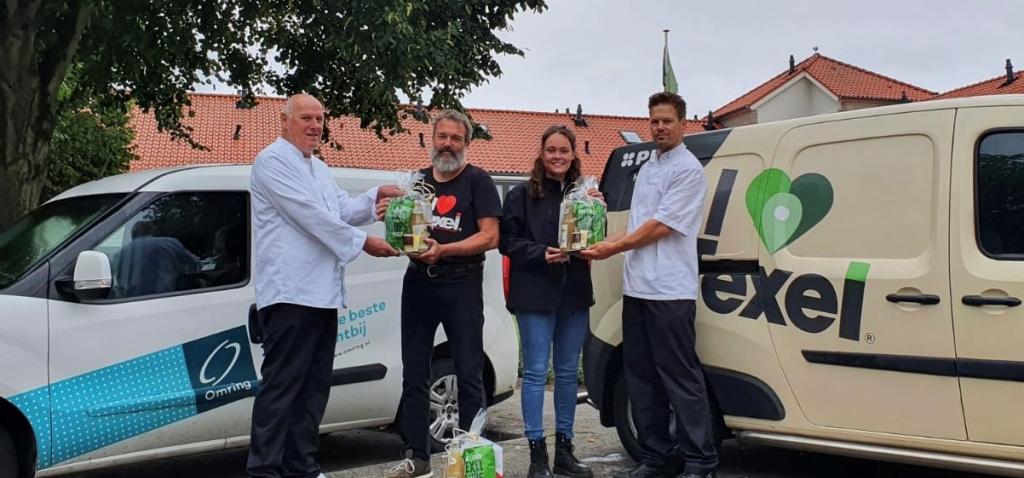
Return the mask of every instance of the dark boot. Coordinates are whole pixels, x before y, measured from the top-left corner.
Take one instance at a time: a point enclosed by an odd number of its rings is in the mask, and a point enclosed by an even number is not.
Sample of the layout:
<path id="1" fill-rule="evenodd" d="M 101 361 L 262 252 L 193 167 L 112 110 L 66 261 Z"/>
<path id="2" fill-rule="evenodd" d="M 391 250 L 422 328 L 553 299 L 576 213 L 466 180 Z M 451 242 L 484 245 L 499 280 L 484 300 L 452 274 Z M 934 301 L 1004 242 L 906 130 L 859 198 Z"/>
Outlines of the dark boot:
<path id="1" fill-rule="evenodd" d="M 567 476 L 570 478 L 592 478 L 593 474 L 590 468 L 580 462 L 574 455 L 574 447 L 570 439 L 561 433 L 556 433 L 555 457 L 554 462 L 554 473 Z"/>
<path id="2" fill-rule="evenodd" d="M 528 474 L 528 478 L 553 478 L 549 465 L 549 459 L 546 444 L 546 440 L 543 438 L 539 440 L 529 440 L 530 457 L 531 461 Z"/>

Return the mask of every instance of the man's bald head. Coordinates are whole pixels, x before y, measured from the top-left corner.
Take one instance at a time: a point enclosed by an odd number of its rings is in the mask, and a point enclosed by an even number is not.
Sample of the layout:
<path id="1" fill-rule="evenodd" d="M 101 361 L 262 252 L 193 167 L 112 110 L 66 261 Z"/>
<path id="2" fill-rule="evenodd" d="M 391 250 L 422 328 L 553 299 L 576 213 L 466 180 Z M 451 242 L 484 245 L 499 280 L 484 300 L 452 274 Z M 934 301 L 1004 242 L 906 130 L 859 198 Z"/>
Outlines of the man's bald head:
<path id="1" fill-rule="evenodd" d="M 322 105 L 316 97 L 305 93 L 300 93 L 288 97 L 282 111 L 283 115 L 291 116 L 296 109 L 296 105 L 305 104 L 313 105 L 314 104 L 322 109 Z"/>
<path id="2" fill-rule="evenodd" d="M 324 118 L 324 111 L 321 103 L 313 96 L 306 94 L 297 94 L 288 98 L 281 113 L 282 129 L 281 136 L 292 144 L 307 157 L 311 157 L 312 153 L 320 143 L 323 130 Z"/>

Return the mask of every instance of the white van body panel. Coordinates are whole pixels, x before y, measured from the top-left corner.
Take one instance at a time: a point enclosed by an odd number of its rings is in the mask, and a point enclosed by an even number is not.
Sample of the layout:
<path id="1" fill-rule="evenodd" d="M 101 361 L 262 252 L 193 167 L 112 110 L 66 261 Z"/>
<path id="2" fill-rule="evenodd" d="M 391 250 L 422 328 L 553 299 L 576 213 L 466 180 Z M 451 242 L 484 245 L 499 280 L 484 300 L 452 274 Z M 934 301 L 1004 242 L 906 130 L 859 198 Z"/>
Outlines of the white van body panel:
<path id="1" fill-rule="evenodd" d="M 252 398 L 258 386 L 262 352 L 260 346 L 249 342 L 246 324 L 254 296 L 250 270 L 247 283 L 159 296 L 88 303 L 0 295 L 0 307 L 11 320 L 0 320 L 0 363 L 18 363 L 17 372 L 0 375 L 0 397 L 12 400 L 26 415 L 53 411 L 52 432 L 37 425 L 52 423 L 49 415 L 30 417 L 37 430 L 40 476 L 50 476 L 132 462 L 248 444 Z M 334 371 L 384 366 L 383 378 L 333 386 L 321 432 L 390 424 L 394 420 L 401 392 L 402 373 L 400 337 L 401 286 L 408 259 L 404 257 L 380 259 L 362 255 L 345 268 L 350 308 L 340 310 Z M 217 165 L 145 171 L 116 176 L 74 187 L 54 200 L 109 193 L 156 193 L 248 191 L 250 165 Z M 494 373 L 494 395 L 510 395 L 517 378 L 518 340 L 513 319 L 503 306 L 501 255 L 490 250 L 485 264 L 484 295 L 485 310 L 484 348 Z M 352 195 L 398 180 L 399 172 L 332 168 L 337 184 Z M 383 222 L 362 228 L 372 235 L 384 236 Z M 227 356 L 227 366 L 210 365 Z M 230 374 L 229 387 L 217 384 Z M 440 331 L 437 343 L 446 340 Z"/>

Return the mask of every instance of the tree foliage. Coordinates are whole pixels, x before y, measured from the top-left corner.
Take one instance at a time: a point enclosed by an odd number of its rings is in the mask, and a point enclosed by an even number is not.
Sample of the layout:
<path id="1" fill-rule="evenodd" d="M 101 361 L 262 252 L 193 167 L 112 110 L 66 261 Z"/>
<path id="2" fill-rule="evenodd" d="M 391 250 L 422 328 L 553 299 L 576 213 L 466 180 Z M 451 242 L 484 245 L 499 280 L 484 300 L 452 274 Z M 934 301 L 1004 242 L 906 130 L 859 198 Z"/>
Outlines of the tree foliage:
<path id="1" fill-rule="evenodd" d="M 59 88 L 72 65 L 76 65 L 79 88 L 100 93 L 107 101 L 133 102 L 144 111 L 152 111 L 160 128 L 190 142 L 188 127 L 182 126 L 183 115 L 190 114 L 188 92 L 200 83 L 218 81 L 237 89 L 249 103 L 265 88 L 282 95 L 305 91 L 320 97 L 331 116 L 354 115 L 379 133 L 399 130 L 401 117 L 412 112 L 399 110 L 399 93 L 414 103 L 430 93 L 429 107 L 459 107 L 459 99 L 472 87 L 501 72 L 495 56 L 499 54 L 522 55 L 520 50 L 496 36 L 519 11 L 545 9 L 544 0 L 145 0 L 125 2 L 110 0 L 12 0 L 0 3 L 0 89 L 0 224 L 0 228 L 37 203 L 45 183 L 50 139 L 58 119 Z"/>
<path id="2" fill-rule="evenodd" d="M 78 88 L 76 76 L 73 69 L 62 85 L 58 100 L 58 117 L 50 147 L 46 182 L 40 200 L 44 201 L 76 185 L 111 175 L 127 171 L 131 160 L 135 158 L 132 148 L 134 133 L 131 127 L 129 105 L 120 101 L 111 101 L 106 97 Z"/>

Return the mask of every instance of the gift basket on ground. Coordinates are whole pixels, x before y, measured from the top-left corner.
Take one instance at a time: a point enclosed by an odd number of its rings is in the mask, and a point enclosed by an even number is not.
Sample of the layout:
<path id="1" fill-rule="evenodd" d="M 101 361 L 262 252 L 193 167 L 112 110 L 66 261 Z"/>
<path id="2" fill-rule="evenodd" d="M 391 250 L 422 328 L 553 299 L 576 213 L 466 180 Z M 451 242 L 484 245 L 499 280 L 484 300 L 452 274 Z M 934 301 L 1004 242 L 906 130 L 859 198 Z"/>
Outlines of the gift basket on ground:
<path id="1" fill-rule="evenodd" d="M 442 478 L 504 478 L 503 461 L 503 451 L 500 445 L 494 443 L 480 436 L 484 428 L 487 417 L 487 409 L 481 408 L 475 417 L 469 431 L 456 430 L 455 436 L 446 447 L 446 455 L 445 467 Z"/>
<path id="2" fill-rule="evenodd" d="M 605 239 L 607 225 L 606 206 L 600 199 L 590 196 L 589 191 L 596 189 L 598 184 L 596 178 L 590 176 L 581 178 L 575 182 L 565 194 L 560 209 L 558 247 L 564 251 L 577 251 L 585 249 Z"/>
<path id="3" fill-rule="evenodd" d="M 399 177 L 398 184 L 404 194 L 399 197 L 392 198 L 389 203 L 385 215 L 386 241 L 397 250 L 404 253 L 418 253 L 425 252 L 429 248 L 425 240 L 428 236 L 428 226 L 433 222 L 432 213 L 433 202 L 435 195 L 435 190 L 433 186 L 423 181 L 424 175 L 420 172 L 405 172 Z"/>

